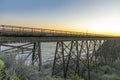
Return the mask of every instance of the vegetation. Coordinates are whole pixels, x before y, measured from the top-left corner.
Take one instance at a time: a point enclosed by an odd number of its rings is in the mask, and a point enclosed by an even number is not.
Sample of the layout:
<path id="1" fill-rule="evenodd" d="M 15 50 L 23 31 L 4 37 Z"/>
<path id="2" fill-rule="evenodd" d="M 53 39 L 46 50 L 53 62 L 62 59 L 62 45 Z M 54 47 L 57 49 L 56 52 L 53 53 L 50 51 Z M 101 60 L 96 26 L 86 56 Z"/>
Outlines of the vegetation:
<path id="1" fill-rule="evenodd" d="M 2 70 L 4 67 L 4 63 L 1 59 L 0 62 L 0 80 L 2 79 L 3 75 L 2 74 Z"/>
<path id="2" fill-rule="evenodd" d="M 13 54 L 15 55 L 8 55 L 6 54 L 2 55 L 1 53 L 0 57 L 1 61 L 0 59 L 0 80 L 8 80 L 6 79 L 11 80 L 63 80 L 63 79 L 59 77 L 55 78 L 56 77 L 51 77 L 51 74 L 52 64 L 48 64 L 44 66 L 40 72 L 36 69 L 38 68 L 34 66 L 28 66 L 24 64 L 24 60 L 22 59 L 21 59 L 18 61 L 16 61 L 15 56 L 17 55 Z M 104 65 L 98 68 L 98 72 L 97 73 L 93 70 L 91 70 L 91 80 L 120 80 L 120 62 L 119 60 L 113 63 L 115 64 L 112 65 Z M 85 79 L 81 78 L 77 75 L 70 75 L 72 76 L 68 77 L 68 80 L 83 80 Z M 94 64 L 95 63 L 91 64 L 94 65 Z M 94 67 L 96 66 L 91 66 Z"/>
<path id="3" fill-rule="evenodd" d="M 102 46 L 102 47 L 97 50 L 99 51 L 95 53 L 98 55 L 96 56 L 100 58 L 96 60 L 98 61 L 93 60 L 89 63 L 90 65 L 86 67 L 81 62 L 79 66 L 80 70 L 79 75 L 75 74 L 75 71 L 71 69 L 70 72 L 71 73 L 73 73 L 67 77 L 67 80 L 86 80 L 86 79 L 88 76 L 88 69 L 89 67 L 90 75 L 91 80 L 120 80 L 120 61 L 119 56 L 120 58 L 119 52 L 120 54 L 119 47 L 117 43 L 114 43 L 110 44 L 110 42 L 108 42 L 103 45 Z M 50 64 L 44 65 L 41 71 L 38 71 L 38 67 L 37 67 L 30 65 L 29 66 L 25 64 L 25 59 L 22 59 L 16 60 L 16 53 L 14 54 L 6 54 L 0 53 L 0 80 L 64 80 L 61 76 L 53 77 L 51 76 L 52 70 L 52 64 Z M 114 44 L 118 46 L 118 47 L 115 47 L 115 49 L 110 48 L 106 48 L 106 50 L 104 50 L 105 46 L 109 44 L 109 47 L 110 46 Z M 71 62 L 70 67 L 75 68 L 74 65 L 74 63 L 72 63 Z M 63 75 L 63 73 L 61 70 L 60 74 Z M 112 49 L 113 51 L 110 50 Z M 83 61 L 84 63 L 84 60 Z"/>
<path id="4" fill-rule="evenodd" d="M 71 80 L 85 80 L 83 79 L 77 75 L 73 76 L 72 75 Z"/>
<path id="5" fill-rule="evenodd" d="M 50 64 L 45 65 L 40 72 L 39 72 L 37 67 L 30 65 L 29 66 L 25 64 L 24 59 L 22 59 L 16 60 L 16 57 L 14 57 L 18 54 L 6 54 L 0 53 L 0 60 L 1 58 L 0 63 L 0 80 L 62 80 L 61 78 L 57 78 L 51 77 L 51 71 L 52 73 L 51 69 L 52 65 Z"/>
<path id="6" fill-rule="evenodd" d="M 4 67 L 5 66 L 3 61 L 1 59 L 0 62 L 0 69 L 1 71 Z"/>

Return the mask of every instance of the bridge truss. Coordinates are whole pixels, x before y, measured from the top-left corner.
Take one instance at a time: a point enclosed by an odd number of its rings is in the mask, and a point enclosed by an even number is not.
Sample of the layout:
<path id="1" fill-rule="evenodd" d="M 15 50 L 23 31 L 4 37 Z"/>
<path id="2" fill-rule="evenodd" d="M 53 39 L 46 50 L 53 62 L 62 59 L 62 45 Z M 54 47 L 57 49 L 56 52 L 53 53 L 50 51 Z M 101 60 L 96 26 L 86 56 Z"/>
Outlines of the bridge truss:
<path id="1" fill-rule="evenodd" d="M 102 45 L 105 41 L 106 40 L 81 40 L 79 41 L 71 41 L 67 43 L 63 41 L 59 42 L 57 42 L 56 47 L 54 62 L 53 67 L 53 71 L 52 75 L 57 76 L 61 76 L 65 78 L 72 76 L 70 75 L 74 75 L 78 74 L 78 75 L 83 77 L 86 78 L 88 79 L 86 80 L 90 80 L 90 71 L 91 67 L 90 69 L 92 62 L 93 64 L 93 59 L 95 64 L 96 64 L 96 68 L 97 68 L 97 58 L 96 53 L 98 50 Z M 81 64 L 82 66 L 82 67 L 80 66 Z M 98 69 L 94 69 L 96 70 Z M 81 73 L 83 74 L 80 74 Z"/>
<path id="2" fill-rule="evenodd" d="M 29 54 L 32 55 L 31 61 L 32 61 L 31 65 L 36 65 L 36 62 L 39 68 L 40 71 L 42 66 L 41 46 L 41 42 L 57 42 L 56 45 L 55 54 L 53 64 L 52 75 L 55 76 L 60 76 L 66 79 L 67 78 L 72 75 L 76 75 L 76 74 L 82 77 L 86 80 L 90 80 L 91 78 L 91 70 L 94 70 L 91 68 L 95 67 L 94 69 L 97 74 L 98 67 L 100 66 L 99 63 L 107 63 L 106 56 L 108 55 L 105 55 L 103 56 L 102 46 L 107 42 L 116 40 L 120 40 L 120 38 L 118 37 L 109 37 L 93 36 L 93 34 L 87 35 L 83 34 L 82 37 L 80 34 L 82 33 L 74 33 L 63 31 L 64 32 L 58 31 L 46 30 L 38 29 L 40 31 L 36 31 L 38 30 L 33 28 L 26 28 L 24 29 L 20 27 L 8 26 L 6 27 L 9 27 L 9 29 L 5 28 L 5 26 L 1 26 L 0 40 L 2 46 L 8 46 L 12 48 L 10 49 L 8 49 L 1 52 L 10 53 L 8 52 L 15 50 L 13 51 L 20 50 L 23 55 L 27 50 Z M 3 44 L 7 42 L 7 41 L 11 41 L 26 42 L 31 42 L 29 43 L 24 45 L 18 46 L 14 46 Z M 109 45 L 104 48 L 112 47 L 112 45 Z M 21 32 L 18 34 L 16 34 L 16 32 Z M 109 59 L 112 61 L 114 61 L 114 59 Z M 93 62 L 96 65 L 92 65 Z M 48 36 L 49 32 L 51 34 Z M 23 34 L 26 33 L 25 35 Z M 44 30 L 45 32 L 43 32 Z M 44 33 L 44 35 L 42 34 Z"/>

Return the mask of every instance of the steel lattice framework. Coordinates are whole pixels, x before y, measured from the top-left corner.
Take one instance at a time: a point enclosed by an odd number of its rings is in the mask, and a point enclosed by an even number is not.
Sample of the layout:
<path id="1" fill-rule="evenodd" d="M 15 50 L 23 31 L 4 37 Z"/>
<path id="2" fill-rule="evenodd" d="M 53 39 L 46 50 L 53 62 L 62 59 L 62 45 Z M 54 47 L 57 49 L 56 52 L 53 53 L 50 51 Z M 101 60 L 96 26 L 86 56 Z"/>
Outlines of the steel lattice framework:
<path id="1" fill-rule="evenodd" d="M 107 64 L 109 60 L 110 63 L 114 62 L 114 61 L 118 58 L 114 56 L 111 58 L 106 58 L 116 53 L 119 50 L 115 50 L 113 46 L 114 44 L 111 44 L 111 42 L 115 43 L 117 41 L 118 43 L 116 43 L 117 45 L 120 42 L 120 40 L 116 39 L 109 40 L 103 39 L 104 40 L 100 39 L 101 40 L 93 39 L 93 40 L 88 38 L 88 40 L 85 39 L 68 41 L 58 41 L 56 44 L 55 54 L 53 64 L 52 75 L 55 76 L 60 76 L 66 79 L 72 75 L 76 75 L 76 74 L 82 77 L 86 80 L 90 80 L 90 74 L 91 70 L 93 70 L 97 73 L 97 69 L 100 65 L 100 63 Z M 42 66 L 41 46 L 41 42 L 39 41 L 37 42 L 29 42 L 25 44 L 17 46 L 10 45 L 4 44 L 6 43 L 1 43 L 1 46 L 6 46 L 11 48 L 4 50 L 3 50 L 0 52 L 7 53 L 11 53 L 19 51 L 22 54 L 30 53 L 29 54 L 27 57 L 32 56 L 31 63 L 33 65 L 37 65 L 39 68 L 40 71 Z M 111 50 L 110 53 L 107 53 L 107 50 Z M 94 66 L 92 64 L 96 64 Z M 94 69 L 92 68 L 94 67 Z M 105 51 L 102 51 L 103 50 Z"/>
<path id="2" fill-rule="evenodd" d="M 52 75 L 57 76 L 61 76 L 65 78 L 70 77 L 68 76 L 77 74 L 85 78 L 85 74 L 87 73 L 87 80 L 90 80 L 90 64 L 94 61 L 92 61 L 93 59 L 96 64 L 97 67 L 97 57 L 95 53 L 96 53 L 96 52 L 102 45 L 106 40 L 82 40 L 78 41 L 70 41 L 69 43 L 63 42 L 65 41 L 57 42 L 54 61 L 53 67 L 53 71 Z M 80 65 L 83 65 L 82 69 L 81 67 L 80 69 Z M 79 73 L 82 72 L 82 74 Z M 62 74 L 61 72 L 62 70 Z"/>
<path id="3" fill-rule="evenodd" d="M 86 33 L 80 33 L 65 31 L 54 30 L 44 29 L 28 28 L 24 27 L 20 27 L 5 25 L 0 25 L 0 38 L 1 46 L 6 46 L 11 48 L 5 50 L 1 50 L 1 52 L 8 53 L 12 53 L 18 51 L 22 54 L 26 53 L 30 53 L 29 54 L 28 56 L 32 55 L 31 62 L 32 65 L 37 65 L 39 68 L 40 71 L 42 66 L 41 46 L 41 42 L 57 42 L 56 45 L 54 60 L 53 64 L 52 75 L 55 76 L 60 76 L 66 79 L 70 76 L 72 75 L 76 75 L 76 74 L 82 77 L 86 80 L 90 80 L 90 74 L 91 70 L 93 70 L 97 73 L 97 69 L 100 65 L 100 63 L 102 63 L 106 64 L 110 62 L 114 62 L 116 59 L 120 59 L 116 57 L 110 58 L 106 58 L 110 55 L 108 54 L 113 54 L 118 51 L 116 50 L 111 50 L 114 49 L 113 44 L 111 44 L 111 41 L 115 42 L 116 40 L 119 44 L 120 38 L 120 37 L 115 37 L 98 35 L 89 33 L 85 34 Z M 19 42 L 27 42 L 27 44 L 22 45 L 18 46 L 8 45 L 4 43 L 10 42 L 8 41 Z M 110 50 L 110 53 L 107 53 L 107 50 Z M 94 70 L 93 68 L 93 62 L 95 67 Z M 104 47 L 104 51 L 102 51 L 103 49 Z M 115 44 L 117 44 L 116 42 Z"/>

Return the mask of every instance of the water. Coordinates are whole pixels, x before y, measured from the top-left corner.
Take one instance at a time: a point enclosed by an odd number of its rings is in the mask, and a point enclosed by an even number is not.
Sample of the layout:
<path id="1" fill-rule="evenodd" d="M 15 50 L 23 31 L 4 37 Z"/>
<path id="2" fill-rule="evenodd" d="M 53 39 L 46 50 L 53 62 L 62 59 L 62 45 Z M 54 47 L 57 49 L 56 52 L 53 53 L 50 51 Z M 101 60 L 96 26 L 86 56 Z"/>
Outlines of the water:
<path id="1" fill-rule="evenodd" d="M 41 45 L 42 61 L 43 62 L 45 62 L 53 60 L 54 58 L 56 46 L 56 42 L 42 42 Z M 29 55 L 27 54 L 18 54 L 16 57 L 16 59 L 19 59 L 27 57 Z M 11 44 L 6 44 L 9 45 L 20 46 L 21 45 L 28 44 L 26 43 L 13 43 Z M 32 55 L 31 55 L 27 58 L 26 58 L 26 62 L 27 64 L 31 63 L 31 59 Z M 1 50 L 9 49 L 10 47 L 1 46 Z M 83 58 L 86 58 L 86 53 L 82 50 L 83 51 L 81 55 Z M 95 48 L 93 47 L 95 46 L 91 46 L 91 49 Z M 66 42 L 67 46 L 69 42 Z M 69 51 L 66 47 L 66 52 L 68 50 Z M 94 51 L 89 51 L 91 53 Z M 33 48 L 33 47 L 34 46 L 30 47 Z M 98 45 L 97 47 L 99 47 Z M 26 51 L 25 53 L 27 53 Z M 33 44 L 32 43 L 32 45 L 33 45 Z M 24 47 L 25 47 L 25 46 L 24 45 Z M 86 48 L 86 47 L 85 46 L 85 48 Z M 65 55 L 66 55 L 66 54 L 65 53 Z"/>
<path id="2" fill-rule="evenodd" d="M 55 51 L 56 45 L 56 43 L 44 43 L 40 44 L 42 45 L 41 49 L 42 55 L 42 61 L 44 62 L 48 60 L 53 60 L 54 58 Z"/>
<path id="3" fill-rule="evenodd" d="M 45 62 L 49 60 L 53 60 L 54 58 L 55 51 L 56 43 L 54 42 L 42 42 L 41 45 L 42 61 L 43 62 Z M 21 58 L 26 57 L 29 55 L 27 54 L 18 54 L 16 57 L 16 59 L 20 59 Z M 8 44 L 6 45 L 11 45 L 18 46 L 26 44 L 27 43 L 11 43 L 13 44 Z M 9 48 L 11 47 L 2 46 L 1 45 L 1 50 L 11 49 Z M 26 64 L 30 63 L 31 59 L 31 55 L 27 58 L 26 62 L 27 61 L 26 63 L 28 63 Z"/>

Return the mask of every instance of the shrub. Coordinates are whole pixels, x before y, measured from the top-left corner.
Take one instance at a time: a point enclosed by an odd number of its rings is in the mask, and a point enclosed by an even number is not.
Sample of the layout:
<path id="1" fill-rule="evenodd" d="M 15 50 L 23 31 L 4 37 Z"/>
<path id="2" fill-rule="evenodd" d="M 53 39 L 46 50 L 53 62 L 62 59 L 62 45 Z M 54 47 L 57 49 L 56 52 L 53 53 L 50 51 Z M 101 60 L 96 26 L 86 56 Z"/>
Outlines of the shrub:
<path id="1" fill-rule="evenodd" d="M 63 80 L 61 78 L 57 78 L 49 76 L 44 77 L 42 80 Z"/>
<path id="2" fill-rule="evenodd" d="M 20 80 L 15 74 L 9 77 L 11 78 L 8 79 L 13 80 Z"/>
<path id="3" fill-rule="evenodd" d="M 83 79 L 77 75 L 75 75 L 71 77 L 71 80 L 85 80 Z"/>
<path id="4" fill-rule="evenodd" d="M 117 60 L 114 64 L 113 62 L 113 67 L 118 70 L 120 70 L 120 60 L 118 62 Z"/>
<path id="5" fill-rule="evenodd" d="M 5 66 L 3 61 L 1 59 L 0 61 L 0 70 L 2 70 Z"/>
<path id="6" fill-rule="evenodd" d="M 103 66 L 99 69 L 102 69 L 100 70 L 104 72 L 104 74 L 110 74 L 114 72 L 115 70 L 115 69 L 107 65 Z"/>
<path id="7" fill-rule="evenodd" d="M 1 80 L 3 79 L 3 75 L 2 70 L 4 67 L 4 63 L 1 59 L 0 62 L 0 80 Z"/>
<path id="8" fill-rule="evenodd" d="M 91 72 L 90 75 L 91 80 L 99 80 L 100 73 Z"/>
<path id="9" fill-rule="evenodd" d="M 16 54 L 4 54 L 0 53 L 0 58 L 3 62 L 4 61 L 5 68 L 10 69 L 8 68 L 13 68 L 14 66 L 15 60 L 16 62 L 15 58 Z"/>
<path id="10" fill-rule="evenodd" d="M 27 66 L 24 61 L 24 59 L 20 59 L 19 61 L 16 61 L 16 54 L 0 54 L 0 59 L 4 61 L 5 63 L 5 67 L 4 72 L 5 74 L 4 75 L 6 80 L 9 80 L 7 79 L 12 80 L 37 80 L 41 79 L 37 77 L 39 77 L 39 74 L 36 68 L 35 70 L 35 67 L 31 66 Z"/>
<path id="11" fill-rule="evenodd" d="M 120 80 L 120 77 L 115 74 L 111 74 L 111 75 L 106 74 L 101 76 L 101 80 Z"/>

